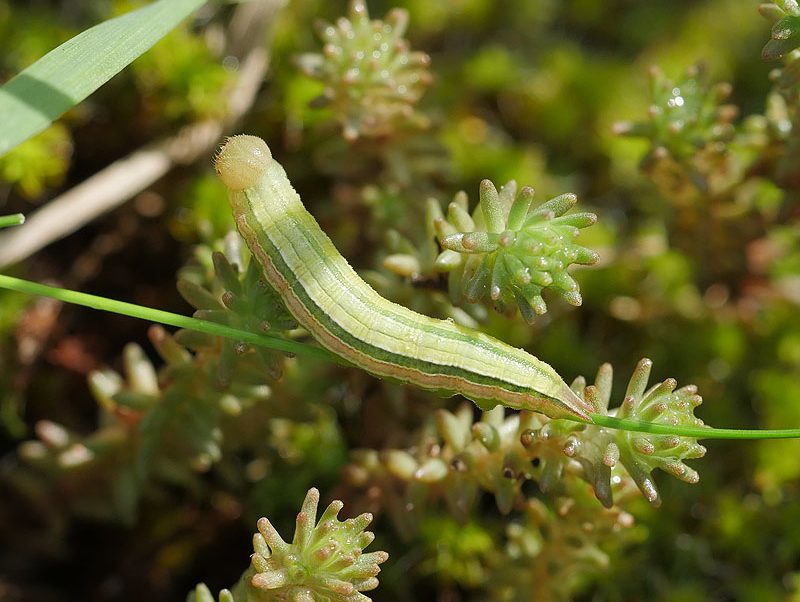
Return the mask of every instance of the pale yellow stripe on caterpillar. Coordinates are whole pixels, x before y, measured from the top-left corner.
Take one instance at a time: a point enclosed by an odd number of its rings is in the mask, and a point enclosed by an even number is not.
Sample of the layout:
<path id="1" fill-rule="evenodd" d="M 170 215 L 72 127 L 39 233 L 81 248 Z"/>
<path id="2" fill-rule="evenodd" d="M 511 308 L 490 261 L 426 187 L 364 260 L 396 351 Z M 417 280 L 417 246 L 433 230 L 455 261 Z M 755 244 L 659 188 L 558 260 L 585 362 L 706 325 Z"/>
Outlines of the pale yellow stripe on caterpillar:
<path id="1" fill-rule="evenodd" d="M 431 374 L 418 370 L 408 369 L 409 378 L 402 378 L 396 365 L 383 361 L 364 353 L 327 331 L 317 319 L 315 314 L 295 295 L 283 274 L 276 269 L 270 256 L 259 245 L 253 249 L 264 270 L 266 277 L 283 296 L 288 308 L 298 321 L 316 334 L 318 340 L 324 347 L 373 374 L 394 378 L 415 384 L 425 389 L 458 392 L 473 400 L 493 399 L 509 407 L 522 409 L 519 394 L 499 387 L 495 395 L 490 395 L 482 385 L 467 381 L 460 377 L 437 374 Z M 244 216 L 240 215 L 237 219 L 237 223 L 244 236 L 254 235 Z M 563 410 L 555 403 L 551 412 L 556 415 Z M 542 408 L 547 407 L 544 399 Z"/>
<path id="2" fill-rule="evenodd" d="M 318 307 L 325 307 L 330 318 L 355 338 L 395 354 L 417 357 L 425 351 L 438 356 L 438 363 L 445 363 L 467 370 L 479 372 L 486 369 L 487 362 L 501 379 L 509 364 L 515 361 L 512 348 L 508 348 L 503 356 L 495 354 L 497 348 L 488 338 L 482 348 L 476 344 L 482 335 L 473 331 L 469 333 L 474 339 L 473 344 L 455 349 L 442 348 L 439 340 L 429 331 L 441 322 L 416 313 L 414 325 L 398 330 L 394 321 L 364 319 L 375 313 L 376 301 L 383 307 L 387 302 L 370 289 L 366 295 L 360 296 L 352 293 L 367 286 L 326 238 L 319 240 L 325 259 L 326 269 L 321 269 L 319 255 L 314 262 L 309 261 L 310 253 L 298 247 L 303 238 L 296 233 L 301 230 L 308 234 L 308 229 L 288 218 L 301 205 L 299 197 L 294 191 L 288 192 L 278 184 L 288 180 L 280 165 L 273 161 L 266 169 L 264 181 L 270 182 L 269 203 L 262 203 L 251 206 L 256 222 L 272 224 L 269 235 L 288 267 L 302 284 L 305 291 Z M 516 375 L 531 370 L 531 366 L 519 366 L 518 370 L 512 371 L 508 378 L 517 386 L 526 386 L 527 381 L 512 381 Z M 450 362 L 442 361 L 445 356 L 451 356 Z M 417 345 L 409 344 L 416 339 Z"/>
<path id="3" fill-rule="evenodd" d="M 301 205 L 299 197 L 292 189 L 290 193 L 278 184 L 288 181 L 280 165 L 272 161 L 263 180 L 270 183 L 269 202 L 251 206 L 256 222 L 272 224 L 269 235 L 289 268 L 302 283 L 304 290 L 318 307 L 327 307 L 329 317 L 355 338 L 395 354 L 416 357 L 426 353 L 430 357 L 436 356 L 436 363 L 447 364 L 470 371 L 480 373 L 490 367 L 494 376 L 520 387 L 529 386 L 535 367 L 524 361 L 531 356 L 518 357 L 518 350 L 505 346 L 502 354 L 497 353 L 500 348 L 499 342 L 475 331 L 467 332 L 472 344 L 450 348 L 441 346 L 441 338 L 432 333 L 442 322 L 416 313 L 413 325 L 398 330 L 392 320 L 364 320 L 379 308 L 397 314 L 389 302 L 381 298 L 361 280 L 326 237 L 319 241 L 325 260 L 326 269 L 320 269 L 319 253 L 316 262 L 309 262 L 310 254 L 296 248 L 302 238 L 296 233 L 301 230 L 308 234 L 310 230 L 297 223 L 282 218 L 290 215 Z M 360 289 L 368 289 L 363 296 L 353 295 Z M 410 313 L 404 307 L 400 313 Z M 416 345 L 409 344 L 414 340 L 418 341 Z M 452 324 L 452 329 L 460 328 Z"/>
<path id="4" fill-rule="evenodd" d="M 269 235 L 289 268 L 303 283 L 303 288 L 317 307 L 326 307 L 328 316 L 354 338 L 397 355 L 434 358 L 436 363 L 453 366 L 476 373 L 484 372 L 489 367 L 496 378 L 521 387 L 529 386 L 536 367 L 524 362 L 529 356 L 518 357 L 518 350 L 507 346 L 499 353 L 499 342 L 474 331 L 469 331 L 470 344 L 447 347 L 441 346 L 441 339 L 432 332 L 443 322 L 414 313 L 414 323 L 398 329 L 394 320 L 373 320 L 364 318 L 374 314 L 377 309 L 397 315 L 392 306 L 364 284 L 326 237 L 319 243 L 326 247 L 322 251 L 328 259 L 325 269 L 319 269 L 319 261 L 312 263 L 305 259 L 311 255 L 296 248 L 302 238 L 296 234 L 302 228 L 307 235 L 310 231 L 280 217 L 289 215 L 301 203 L 295 192 L 281 199 L 282 191 L 273 186 L 269 196 L 273 203 L 255 205 L 252 210 L 257 222 L 273 224 Z M 265 179 L 273 183 L 286 180 L 281 167 L 273 162 L 267 170 L 280 170 L 281 174 L 271 173 Z M 352 294 L 360 289 L 366 289 L 363 295 Z M 274 207 L 274 213 L 270 215 L 267 207 Z M 410 345 L 410 340 L 416 340 L 418 345 Z M 312 265 L 317 266 L 313 271 L 308 268 Z M 404 314 L 408 309 L 400 308 Z"/>
<path id="5" fill-rule="evenodd" d="M 480 332 L 419 314 L 383 298 L 361 279 L 341 255 L 305 208 L 281 166 L 273 159 L 265 141 L 253 136 L 234 136 L 227 141 L 218 154 L 215 165 L 218 174 L 229 190 L 229 199 L 239 231 L 263 269 L 266 280 L 279 292 L 291 313 L 322 345 L 351 363 L 371 373 L 429 389 L 466 396 L 485 408 L 500 403 L 509 407 L 538 411 L 554 417 L 573 415 L 588 421 L 591 408 L 573 392 L 552 367 L 531 355 Z"/>

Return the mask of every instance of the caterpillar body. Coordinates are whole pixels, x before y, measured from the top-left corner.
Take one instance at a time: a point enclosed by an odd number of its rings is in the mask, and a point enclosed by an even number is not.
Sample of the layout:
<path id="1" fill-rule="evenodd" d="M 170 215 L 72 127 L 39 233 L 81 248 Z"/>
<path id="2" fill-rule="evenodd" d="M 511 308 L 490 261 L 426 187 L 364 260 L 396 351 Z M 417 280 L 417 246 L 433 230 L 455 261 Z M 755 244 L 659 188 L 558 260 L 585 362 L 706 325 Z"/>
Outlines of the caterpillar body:
<path id="1" fill-rule="evenodd" d="M 483 333 L 443 320 L 427 317 L 385 299 L 359 277 L 304 207 L 281 165 L 274 160 L 266 143 L 256 136 L 241 135 L 228 138 L 215 159 L 216 172 L 228 189 L 228 196 L 238 230 L 262 268 L 265 278 L 278 292 L 297 321 L 305 327 L 323 347 L 370 373 L 450 395 L 461 394 L 485 409 L 500 404 L 511 408 L 533 410 L 553 417 L 576 416 L 591 423 L 588 413 L 594 409 L 574 393 L 551 366 L 520 349 L 515 348 Z"/>

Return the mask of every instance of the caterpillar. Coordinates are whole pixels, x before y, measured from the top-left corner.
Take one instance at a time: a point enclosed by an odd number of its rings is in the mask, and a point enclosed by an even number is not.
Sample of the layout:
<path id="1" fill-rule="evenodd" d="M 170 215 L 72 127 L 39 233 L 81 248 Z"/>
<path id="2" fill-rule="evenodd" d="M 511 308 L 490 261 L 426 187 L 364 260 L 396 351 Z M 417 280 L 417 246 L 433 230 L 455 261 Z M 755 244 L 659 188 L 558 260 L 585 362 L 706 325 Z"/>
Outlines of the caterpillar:
<path id="1" fill-rule="evenodd" d="M 478 331 L 454 323 L 425 316 L 383 298 L 359 277 L 304 207 L 281 165 L 274 159 L 265 141 L 255 136 L 239 135 L 228 138 L 215 157 L 215 171 L 226 187 L 237 229 L 262 268 L 265 279 L 276 289 L 294 318 L 325 348 L 350 363 L 378 377 L 388 378 L 447 395 L 461 394 L 485 410 L 500 404 L 510 408 L 536 411 L 552 417 L 572 416 L 590 422 L 591 406 L 576 395 L 551 366 L 528 353 Z"/>

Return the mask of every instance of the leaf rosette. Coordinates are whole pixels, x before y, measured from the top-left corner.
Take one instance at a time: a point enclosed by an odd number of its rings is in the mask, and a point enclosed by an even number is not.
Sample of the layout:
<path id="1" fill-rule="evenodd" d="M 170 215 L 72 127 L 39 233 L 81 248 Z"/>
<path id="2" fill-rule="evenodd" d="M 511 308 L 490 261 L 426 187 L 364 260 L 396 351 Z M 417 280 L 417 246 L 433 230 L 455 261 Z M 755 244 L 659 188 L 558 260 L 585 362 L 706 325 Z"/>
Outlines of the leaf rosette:
<path id="1" fill-rule="evenodd" d="M 318 107 L 330 107 L 343 129 L 343 135 L 350 142 L 362 137 L 375 138 L 388 135 L 401 126 L 415 125 L 425 127 L 428 120 L 414 108 L 432 79 L 427 69 L 431 59 L 424 52 L 411 51 L 408 41 L 403 38 L 408 22 L 408 12 L 402 9 L 392 9 L 383 20 L 370 20 L 364 0 L 351 0 L 348 18 L 340 18 L 335 24 L 324 22 L 317 23 L 317 32 L 324 44 L 322 54 L 312 53 L 303 54 L 298 57 L 298 64 L 306 75 L 324 84 L 323 94 L 312 102 Z"/>
<path id="2" fill-rule="evenodd" d="M 588 212 L 566 213 L 577 203 L 577 197 L 570 193 L 560 195 L 532 209 L 534 190 L 525 186 L 517 193 L 516 182 L 510 181 L 498 191 L 490 180 L 482 180 L 480 187 L 480 203 L 473 213 L 469 214 L 466 195 L 460 192 L 450 204 L 446 218 L 432 200 L 429 210 L 442 251 L 435 260 L 436 270 L 449 273 L 450 293 L 454 303 L 486 301 L 501 313 L 513 315 L 517 309 L 529 324 L 548 309 L 541 292 L 548 288 L 561 295 L 569 303 L 577 306 L 583 303 L 578 284 L 567 271 L 571 264 L 592 265 L 600 259 L 596 252 L 574 242 L 581 229 L 596 223 L 596 215 Z"/>

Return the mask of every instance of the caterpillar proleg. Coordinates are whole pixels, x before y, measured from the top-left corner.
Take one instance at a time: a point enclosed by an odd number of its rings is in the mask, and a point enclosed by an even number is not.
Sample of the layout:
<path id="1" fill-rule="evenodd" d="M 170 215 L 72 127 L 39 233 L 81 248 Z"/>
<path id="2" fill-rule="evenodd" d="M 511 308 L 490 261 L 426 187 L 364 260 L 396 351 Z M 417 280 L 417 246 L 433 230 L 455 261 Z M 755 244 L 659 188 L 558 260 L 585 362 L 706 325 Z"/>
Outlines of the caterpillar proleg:
<path id="1" fill-rule="evenodd" d="M 537 411 L 552 417 L 576 416 L 587 421 L 593 408 L 577 396 L 551 366 L 531 355 L 480 332 L 443 320 L 427 317 L 385 299 L 359 277 L 304 207 L 281 165 L 274 160 L 266 143 L 256 136 L 240 135 L 229 138 L 218 153 L 215 163 L 216 172 L 226 186 L 237 228 L 262 268 L 266 279 L 278 292 L 297 321 L 305 327 L 323 347 L 370 373 L 450 395 L 461 394 L 486 409 L 500 404 L 511 408 Z"/>

